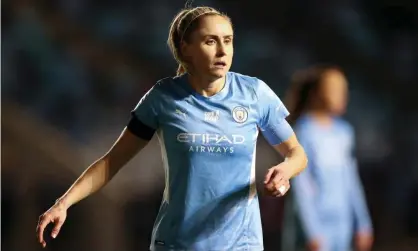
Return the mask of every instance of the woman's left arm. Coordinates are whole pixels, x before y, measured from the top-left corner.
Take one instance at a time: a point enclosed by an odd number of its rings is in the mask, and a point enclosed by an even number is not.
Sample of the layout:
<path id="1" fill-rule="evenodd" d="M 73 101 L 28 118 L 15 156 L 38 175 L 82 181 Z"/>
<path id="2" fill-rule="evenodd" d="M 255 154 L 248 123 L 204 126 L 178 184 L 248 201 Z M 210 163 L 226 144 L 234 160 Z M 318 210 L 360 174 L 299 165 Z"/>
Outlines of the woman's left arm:
<path id="1" fill-rule="evenodd" d="M 269 169 L 265 177 L 264 184 L 268 193 L 274 196 L 282 196 L 287 192 L 290 187 L 289 179 L 301 172 L 307 166 L 307 158 L 304 149 L 299 143 L 291 126 L 285 118 L 290 114 L 280 99 L 267 84 L 260 80 L 255 83 L 255 93 L 258 98 L 257 110 L 259 115 L 258 126 L 261 132 L 270 145 L 284 157 L 285 161 Z"/>
<path id="2" fill-rule="evenodd" d="M 354 155 L 354 133 L 351 137 L 352 141 L 352 151 L 353 153 L 349 161 L 351 161 L 347 167 L 347 178 L 348 182 L 349 198 L 351 202 L 355 223 L 355 243 L 357 250 L 362 251 L 367 251 L 371 250 L 373 244 L 374 238 L 372 222 L 370 216 L 367 204 L 366 198 L 361 180 L 358 171 L 358 166 L 356 157 Z"/>
<path id="3" fill-rule="evenodd" d="M 277 167 L 286 169 L 287 174 L 288 172 L 289 179 L 297 175 L 305 169 L 307 165 L 308 160 L 304 150 L 300 144 L 295 134 L 293 134 L 289 139 L 278 145 L 274 146 L 274 149 L 279 153 L 285 158 L 284 162 L 280 163 Z"/>
<path id="4" fill-rule="evenodd" d="M 290 138 L 280 144 L 273 146 L 275 150 L 279 153 L 285 158 L 283 162 L 269 169 L 265 177 L 264 183 L 266 189 L 271 195 L 278 196 L 282 196 L 289 190 L 290 186 L 289 180 L 297 175 L 305 169 L 307 165 L 308 160 L 305 152 L 303 148 L 300 144 L 294 132 L 290 137 Z"/>

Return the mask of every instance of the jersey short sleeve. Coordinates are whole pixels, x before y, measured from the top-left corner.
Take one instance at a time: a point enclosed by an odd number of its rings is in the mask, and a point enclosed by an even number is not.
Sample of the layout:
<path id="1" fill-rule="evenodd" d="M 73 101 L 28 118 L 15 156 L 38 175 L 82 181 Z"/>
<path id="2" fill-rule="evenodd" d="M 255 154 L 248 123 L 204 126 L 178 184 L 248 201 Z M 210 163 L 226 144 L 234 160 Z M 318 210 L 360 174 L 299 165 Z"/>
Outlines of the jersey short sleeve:
<path id="1" fill-rule="evenodd" d="M 150 140 L 155 132 L 159 127 L 159 123 L 158 116 L 159 115 L 158 102 L 160 95 L 156 85 L 154 85 L 141 99 L 136 106 L 135 109 L 131 112 L 132 116 L 130 121 L 128 125 L 128 129 L 133 133 L 139 137 L 146 140 Z"/>
<path id="2" fill-rule="evenodd" d="M 288 139 L 293 134 L 293 130 L 285 118 L 290 114 L 286 108 L 283 103 L 280 99 L 266 83 L 258 79 L 256 85 L 255 90 L 258 100 L 258 108 L 259 118 L 258 125 L 263 135 L 266 139 L 271 145 L 277 145 Z"/>

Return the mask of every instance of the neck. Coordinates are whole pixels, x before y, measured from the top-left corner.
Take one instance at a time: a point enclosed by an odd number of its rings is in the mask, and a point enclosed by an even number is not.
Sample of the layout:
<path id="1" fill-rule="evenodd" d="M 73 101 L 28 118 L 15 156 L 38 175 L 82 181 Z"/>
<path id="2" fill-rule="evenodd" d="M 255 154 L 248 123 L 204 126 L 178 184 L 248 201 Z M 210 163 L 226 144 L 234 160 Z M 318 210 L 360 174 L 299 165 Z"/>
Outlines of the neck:
<path id="1" fill-rule="evenodd" d="M 315 121 L 322 125 L 326 125 L 324 126 L 330 125 L 332 121 L 332 117 L 328 112 L 321 110 L 311 110 L 307 112 Z"/>
<path id="2" fill-rule="evenodd" d="M 225 84 L 226 77 L 219 78 L 214 80 L 210 80 L 190 74 L 188 74 L 188 79 L 190 84 L 195 91 L 203 96 L 208 97 L 212 96 L 216 94 L 222 90 Z"/>

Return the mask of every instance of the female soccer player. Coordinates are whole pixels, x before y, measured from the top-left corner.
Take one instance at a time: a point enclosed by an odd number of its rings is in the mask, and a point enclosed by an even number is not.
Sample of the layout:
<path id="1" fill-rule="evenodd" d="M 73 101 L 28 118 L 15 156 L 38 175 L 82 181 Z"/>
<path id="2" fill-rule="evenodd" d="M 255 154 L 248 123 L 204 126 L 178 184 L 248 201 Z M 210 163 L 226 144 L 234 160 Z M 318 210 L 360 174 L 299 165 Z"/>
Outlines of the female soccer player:
<path id="1" fill-rule="evenodd" d="M 174 19 L 170 27 L 168 43 L 173 55 L 180 65 L 177 77 L 161 79 L 139 102 L 133 111 L 131 120 L 109 152 L 89 167 L 63 196 L 46 212 L 41 216 L 38 226 L 38 237 L 41 244 L 46 245 L 43 236 L 44 229 L 52 221 L 55 225 L 51 235 L 55 239 L 63 224 L 69 207 L 104 186 L 156 133 L 160 141 L 165 172 L 166 184 L 162 202 L 152 233 L 151 250 L 263 250 L 261 222 L 255 183 L 255 151 L 257 134 L 260 130 L 273 147 L 285 157 L 285 161 L 269 169 L 265 177 L 265 188 L 272 196 L 283 196 L 289 188 L 289 180 L 305 168 L 307 161 L 304 151 L 286 120 L 288 112 L 281 101 L 265 83 L 258 79 L 230 72 L 233 54 L 233 31 L 231 20 L 225 15 L 210 7 L 196 7 L 182 10 Z"/>
<path id="2" fill-rule="evenodd" d="M 340 117 L 346 109 L 347 97 L 347 81 L 342 71 L 336 67 L 317 66 L 295 74 L 291 88 L 288 94 L 290 116 L 288 118 L 289 122 L 293 125 L 296 133 L 310 160 L 307 170 L 293 180 L 293 194 L 296 202 L 297 214 L 309 251 L 349 251 L 354 232 L 357 250 L 362 251 L 370 250 L 373 238 L 371 222 L 353 154 L 354 142 L 354 135 L 353 128 L 344 120 Z"/>

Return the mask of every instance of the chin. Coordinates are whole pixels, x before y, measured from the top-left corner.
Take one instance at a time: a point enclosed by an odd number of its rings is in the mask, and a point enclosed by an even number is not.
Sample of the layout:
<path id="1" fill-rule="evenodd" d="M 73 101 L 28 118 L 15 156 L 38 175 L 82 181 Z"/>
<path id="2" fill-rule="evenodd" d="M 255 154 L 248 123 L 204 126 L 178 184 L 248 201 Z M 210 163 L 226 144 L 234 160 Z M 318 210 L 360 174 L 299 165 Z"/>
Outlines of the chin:
<path id="1" fill-rule="evenodd" d="M 341 109 L 339 110 L 335 110 L 331 113 L 335 116 L 343 116 L 346 112 L 346 110 L 345 109 Z"/>
<path id="2" fill-rule="evenodd" d="M 214 76 L 215 77 L 220 78 L 225 77 L 228 71 L 228 69 L 224 68 L 226 69 L 215 69 L 211 70 L 210 75 Z"/>
<path id="3" fill-rule="evenodd" d="M 222 72 L 223 73 L 219 72 L 210 72 L 208 75 L 208 77 L 212 80 L 210 81 L 215 81 L 224 77 L 225 77 L 226 74 Z"/>
<path id="4" fill-rule="evenodd" d="M 222 73 L 217 73 L 219 74 L 213 74 L 211 75 L 215 78 L 219 78 L 217 79 L 225 77 L 226 74 Z"/>

